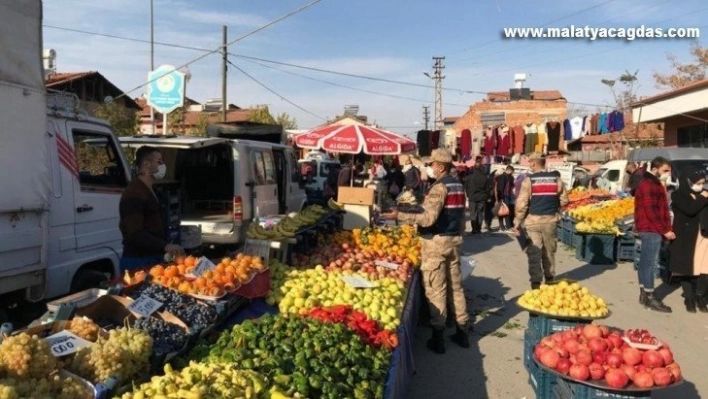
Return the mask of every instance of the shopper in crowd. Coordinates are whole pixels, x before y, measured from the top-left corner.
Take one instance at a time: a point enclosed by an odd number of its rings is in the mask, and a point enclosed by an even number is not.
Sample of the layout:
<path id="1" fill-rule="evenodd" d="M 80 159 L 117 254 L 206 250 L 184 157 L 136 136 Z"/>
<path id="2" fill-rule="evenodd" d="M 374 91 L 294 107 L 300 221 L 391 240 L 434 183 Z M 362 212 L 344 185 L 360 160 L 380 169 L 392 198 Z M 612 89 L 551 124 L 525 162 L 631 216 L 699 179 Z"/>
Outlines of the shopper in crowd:
<path id="1" fill-rule="evenodd" d="M 703 188 L 706 181 L 705 173 L 697 169 L 688 167 L 684 170 L 680 176 L 678 189 L 672 193 L 673 225 L 676 238 L 670 245 L 670 267 L 672 275 L 678 277 L 683 291 L 685 308 L 688 312 L 695 313 L 697 308 L 703 312 L 708 312 L 705 295 L 708 284 L 708 239 L 702 234 L 708 234 L 708 226 L 701 225 L 701 216 L 708 215 L 708 192 Z"/>
<path id="2" fill-rule="evenodd" d="M 405 176 L 402 171 L 401 166 L 397 165 L 392 167 L 392 171 L 385 177 L 388 183 L 388 192 L 394 200 L 402 190 L 405 184 Z"/>
<path id="3" fill-rule="evenodd" d="M 662 157 L 656 157 L 651 162 L 648 170 L 643 176 L 637 187 L 635 194 L 635 212 L 634 217 L 635 229 L 638 233 L 641 240 L 641 249 L 638 267 L 638 277 L 640 289 L 639 303 L 649 309 L 660 312 L 669 313 L 673 310 L 654 295 L 654 271 L 657 266 L 662 240 L 674 240 L 676 236 L 671 225 L 666 189 L 660 181 L 671 175 L 671 166 L 668 160 Z"/>
<path id="4" fill-rule="evenodd" d="M 417 199 L 422 199 L 422 191 L 421 193 L 422 183 L 421 174 L 418 168 L 413 165 L 411 156 L 406 155 L 402 155 L 398 158 L 402 165 L 402 171 L 404 175 L 404 186 L 405 190 L 412 191 Z"/>
<path id="5" fill-rule="evenodd" d="M 457 331 L 452 337 L 452 341 L 464 348 L 469 348 L 468 326 L 469 318 L 462 282 L 459 256 L 462 242 L 460 219 L 464 217 L 465 195 L 462 184 L 451 176 L 452 157 L 449 151 L 444 149 L 435 149 L 432 153 L 428 173 L 436 179 L 425 198 L 423 205 L 424 213 L 418 214 L 399 213 L 395 211 L 384 216 L 389 219 L 397 218 L 400 222 L 418 225 L 422 241 L 422 260 L 421 269 L 425 291 L 430 307 L 432 331 L 432 338 L 427 341 L 427 347 L 434 352 L 441 354 L 445 353 L 444 330 L 447 322 L 448 302 L 457 322 Z"/>
<path id="6" fill-rule="evenodd" d="M 165 176 L 167 170 L 159 150 L 149 146 L 143 146 L 136 151 L 135 160 L 135 177 L 129 184 L 123 192 L 119 203 L 119 211 L 120 219 L 119 226 L 123 240 L 123 252 L 120 262 L 120 270 L 130 270 L 150 266 L 163 261 L 164 255 L 179 256 L 185 254 L 181 246 L 166 241 L 166 231 L 162 218 L 160 204 L 152 186 Z"/>
<path id="7" fill-rule="evenodd" d="M 513 174 L 514 170 L 513 166 L 508 165 L 505 169 L 503 174 L 499 175 L 496 180 L 495 189 L 495 207 L 503 203 L 509 211 L 507 215 L 503 216 L 498 216 L 500 231 L 507 232 L 513 232 L 513 225 L 515 201 L 514 190 L 514 179 Z"/>
<path id="8" fill-rule="evenodd" d="M 631 162 L 627 164 L 626 172 L 626 184 L 623 185 L 623 190 L 631 195 L 634 195 L 638 184 L 642 177 L 644 172 L 640 169 L 636 163 Z"/>
<path id="9" fill-rule="evenodd" d="M 555 280 L 555 255 L 557 247 L 556 226 L 560 216 L 560 208 L 568 203 L 568 195 L 563 183 L 556 173 L 547 171 L 545 158 L 542 154 L 536 153 L 531 155 L 528 159 L 531 173 L 522 182 L 520 192 L 516 202 L 515 219 L 516 234 L 520 235 L 522 226 L 526 230 L 531 242 L 526 249 L 528 260 L 528 270 L 532 289 L 539 288 L 542 281 L 549 283 Z"/>
<path id="10" fill-rule="evenodd" d="M 332 162 L 329 167 L 328 173 L 326 179 L 323 189 L 323 195 L 325 199 L 333 198 L 336 200 L 338 197 L 338 179 L 341 166 Z"/>
<path id="11" fill-rule="evenodd" d="M 499 177 L 501 170 L 495 170 L 488 174 L 488 184 L 489 190 L 485 207 L 483 220 L 484 224 L 484 230 L 488 232 L 492 232 L 492 222 L 495 216 L 493 210 L 495 203 L 495 190 L 497 178 Z"/>
<path id="12" fill-rule="evenodd" d="M 485 210 L 489 196 L 490 187 L 488 179 L 481 161 L 481 157 L 477 157 L 472 171 L 467 177 L 464 183 L 465 190 L 469 204 L 471 224 L 471 234 L 477 234 L 481 233 Z"/>
<path id="13" fill-rule="evenodd" d="M 338 173 L 337 184 L 338 187 L 348 187 L 352 185 L 354 172 L 353 161 L 350 155 L 346 154 L 340 158 L 342 163 L 342 167 Z"/>

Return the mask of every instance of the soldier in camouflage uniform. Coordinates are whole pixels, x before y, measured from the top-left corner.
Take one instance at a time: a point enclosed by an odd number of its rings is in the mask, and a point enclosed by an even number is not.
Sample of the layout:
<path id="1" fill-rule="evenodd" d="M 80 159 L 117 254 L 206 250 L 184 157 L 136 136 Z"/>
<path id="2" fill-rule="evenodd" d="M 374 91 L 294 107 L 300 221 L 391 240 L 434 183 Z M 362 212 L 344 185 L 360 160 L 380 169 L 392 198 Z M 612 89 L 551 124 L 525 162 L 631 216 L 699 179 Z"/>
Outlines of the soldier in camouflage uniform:
<path id="1" fill-rule="evenodd" d="M 386 217 L 395 218 L 404 223 L 417 224 L 422 238 L 422 263 L 421 268 L 425 293 L 430 306 L 432 331 L 432 337 L 427 343 L 428 349 L 441 354 L 445 353 L 444 330 L 447 318 L 447 307 L 449 299 L 457 324 L 457 331 L 452 337 L 453 341 L 465 348 L 469 347 L 468 328 L 469 318 L 462 283 L 459 255 L 462 241 L 462 233 L 465 205 L 465 195 L 463 187 L 459 180 L 451 176 L 452 158 L 450 152 L 444 149 L 435 149 L 431 155 L 431 164 L 426 172 L 436 178 L 423 202 L 424 213 L 412 214 L 393 212 Z"/>
<path id="2" fill-rule="evenodd" d="M 562 181 L 556 172 L 549 172 L 545 170 L 545 158 L 539 153 L 529 155 L 529 162 L 532 172 L 526 176 L 522 182 L 516 202 L 515 215 L 515 225 L 517 229 L 523 224 L 531 242 L 526 249 L 528 260 L 528 269 L 532 289 L 539 288 L 544 279 L 546 283 L 554 282 L 555 274 L 555 254 L 557 246 L 556 226 L 560 216 L 560 208 L 569 202 L 568 194 Z"/>

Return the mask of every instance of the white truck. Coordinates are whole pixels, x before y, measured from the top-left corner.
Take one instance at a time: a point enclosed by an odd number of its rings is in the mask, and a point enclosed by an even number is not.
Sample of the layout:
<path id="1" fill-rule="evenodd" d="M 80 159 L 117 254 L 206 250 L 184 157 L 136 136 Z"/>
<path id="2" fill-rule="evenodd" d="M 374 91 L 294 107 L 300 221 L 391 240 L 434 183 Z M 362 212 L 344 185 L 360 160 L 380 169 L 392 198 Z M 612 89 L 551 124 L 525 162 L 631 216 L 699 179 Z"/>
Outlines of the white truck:
<path id="1" fill-rule="evenodd" d="M 45 92 L 42 57 L 42 4 L 40 0 L 0 0 L 0 48 L 0 171 L 0 266 L 0 320 L 5 316 L 4 309 L 24 300 L 35 302 L 98 285 L 100 281 L 119 273 L 119 261 L 122 251 L 118 206 L 122 191 L 129 181 L 129 171 L 117 140 L 109 125 L 104 121 L 93 118 L 78 109 L 78 99 L 72 95 Z"/>

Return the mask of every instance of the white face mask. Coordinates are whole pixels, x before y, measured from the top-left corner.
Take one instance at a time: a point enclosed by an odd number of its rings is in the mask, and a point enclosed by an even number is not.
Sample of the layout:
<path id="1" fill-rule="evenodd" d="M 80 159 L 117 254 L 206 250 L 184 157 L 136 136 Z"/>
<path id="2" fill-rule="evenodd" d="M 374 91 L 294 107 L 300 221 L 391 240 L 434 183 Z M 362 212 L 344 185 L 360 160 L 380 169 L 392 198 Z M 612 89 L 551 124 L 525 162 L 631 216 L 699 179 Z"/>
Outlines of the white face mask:
<path id="1" fill-rule="evenodd" d="M 665 182 L 670 180 L 671 176 L 671 174 L 670 173 L 667 173 L 660 175 L 659 178 L 660 181 L 664 181 Z"/>
<path id="2" fill-rule="evenodd" d="M 426 169 L 426 174 L 431 178 L 435 178 L 436 176 L 435 170 L 430 166 L 427 166 Z"/>
<path id="3" fill-rule="evenodd" d="M 702 184 L 693 184 L 691 187 L 692 191 L 699 193 L 703 191 L 704 189 L 704 185 Z"/>
<path id="4" fill-rule="evenodd" d="M 155 179 L 160 180 L 164 178 L 166 174 L 167 168 L 165 164 L 160 164 L 158 167 L 158 169 L 153 175 Z"/>
<path id="5" fill-rule="evenodd" d="M 403 166 L 402 169 L 403 172 L 406 172 L 411 169 L 412 165 L 408 164 L 407 164 Z"/>

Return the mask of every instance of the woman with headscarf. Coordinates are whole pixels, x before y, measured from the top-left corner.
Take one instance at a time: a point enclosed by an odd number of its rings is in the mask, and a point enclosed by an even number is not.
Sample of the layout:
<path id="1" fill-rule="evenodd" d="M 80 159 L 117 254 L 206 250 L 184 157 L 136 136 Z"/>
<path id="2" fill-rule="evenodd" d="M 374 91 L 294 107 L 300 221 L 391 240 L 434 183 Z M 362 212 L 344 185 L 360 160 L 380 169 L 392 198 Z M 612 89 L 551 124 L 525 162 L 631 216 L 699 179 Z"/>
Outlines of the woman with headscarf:
<path id="1" fill-rule="evenodd" d="M 681 173 L 678 189 L 671 194 L 671 204 L 674 216 L 673 221 L 673 226 L 676 238 L 669 246 L 671 275 L 679 277 L 683 293 L 686 310 L 691 313 L 695 313 L 697 308 L 702 312 L 708 312 L 706 304 L 706 291 L 708 287 L 708 227 L 705 223 L 708 218 L 708 192 L 704 186 L 706 180 L 705 175 L 702 171 L 692 168 L 687 168 Z M 700 223 L 702 218 L 704 223 Z"/>

